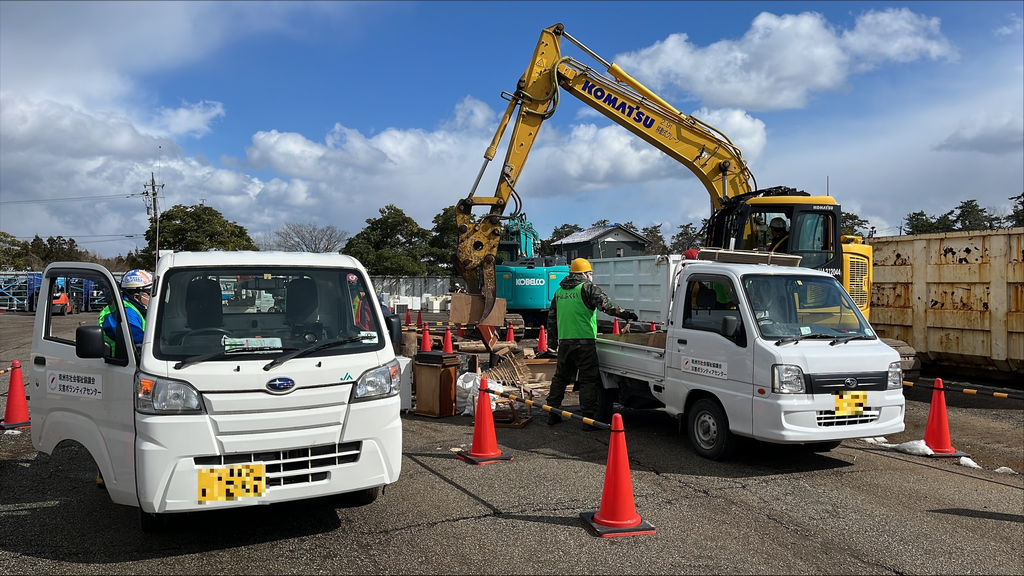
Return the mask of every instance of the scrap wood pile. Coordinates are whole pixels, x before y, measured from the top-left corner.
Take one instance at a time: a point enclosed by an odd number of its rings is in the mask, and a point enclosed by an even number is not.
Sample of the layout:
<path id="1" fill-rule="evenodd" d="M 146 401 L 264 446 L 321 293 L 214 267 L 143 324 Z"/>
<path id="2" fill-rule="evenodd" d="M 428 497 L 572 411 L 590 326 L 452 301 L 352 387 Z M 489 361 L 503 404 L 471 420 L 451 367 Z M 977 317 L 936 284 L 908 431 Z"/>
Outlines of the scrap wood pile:
<path id="1" fill-rule="evenodd" d="M 525 356 L 523 352 L 504 354 L 498 364 L 482 373 L 488 380 L 500 382 L 503 386 L 512 388 L 519 391 L 524 396 L 533 397 L 537 396 L 538 391 L 549 388 L 550 382 L 539 383 L 531 382 L 533 375 L 529 367 L 525 362 Z"/>

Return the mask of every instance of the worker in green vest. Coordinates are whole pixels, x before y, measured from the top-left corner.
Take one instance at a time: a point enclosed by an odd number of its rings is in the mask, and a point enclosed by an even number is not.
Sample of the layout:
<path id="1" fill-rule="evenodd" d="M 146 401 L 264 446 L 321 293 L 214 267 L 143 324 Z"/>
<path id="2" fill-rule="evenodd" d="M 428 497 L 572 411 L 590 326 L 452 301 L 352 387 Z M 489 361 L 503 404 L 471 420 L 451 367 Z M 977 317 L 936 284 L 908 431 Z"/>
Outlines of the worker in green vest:
<path id="1" fill-rule="evenodd" d="M 593 274 L 591 263 L 583 258 L 577 258 L 570 264 L 570 274 L 562 280 L 554 296 L 548 313 L 547 330 L 549 345 L 557 348 L 557 363 L 546 404 L 556 408 L 561 406 L 568 383 L 574 376 L 580 393 L 580 408 L 583 416 L 607 423 L 611 421 L 611 403 L 603 407 L 608 414 L 598 414 L 600 386 L 599 364 L 596 348 L 597 327 L 596 314 L 598 309 L 607 314 L 630 321 L 639 320 L 636 314 L 612 303 L 604 292 L 592 282 Z M 548 421 L 549 426 L 561 422 L 561 416 L 551 411 Z M 593 426 L 585 423 L 583 429 L 587 431 L 598 430 Z"/>

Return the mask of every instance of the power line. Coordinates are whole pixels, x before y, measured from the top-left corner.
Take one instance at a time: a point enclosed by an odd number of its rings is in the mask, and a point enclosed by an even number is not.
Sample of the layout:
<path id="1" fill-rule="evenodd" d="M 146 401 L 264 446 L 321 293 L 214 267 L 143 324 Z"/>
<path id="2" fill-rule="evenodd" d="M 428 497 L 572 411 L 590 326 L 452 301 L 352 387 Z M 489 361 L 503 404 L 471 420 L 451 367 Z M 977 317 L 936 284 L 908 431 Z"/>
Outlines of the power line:
<path id="1" fill-rule="evenodd" d="M 106 199 L 117 198 L 130 198 L 142 196 L 145 194 L 135 193 L 127 194 L 92 196 L 84 196 L 64 198 L 45 199 L 6 201 L 0 201 L 0 205 L 21 204 L 28 204 L 35 203 L 40 204 L 45 203 L 72 202 L 86 200 Z"/>

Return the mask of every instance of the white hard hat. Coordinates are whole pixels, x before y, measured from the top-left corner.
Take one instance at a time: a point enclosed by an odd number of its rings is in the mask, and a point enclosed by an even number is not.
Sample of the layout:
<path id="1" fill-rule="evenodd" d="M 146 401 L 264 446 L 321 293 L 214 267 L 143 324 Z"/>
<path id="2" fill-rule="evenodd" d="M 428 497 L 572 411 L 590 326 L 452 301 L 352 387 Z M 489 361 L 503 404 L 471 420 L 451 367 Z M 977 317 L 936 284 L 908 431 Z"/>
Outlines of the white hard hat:
<path id="1" fill-rule="evenodd" d="M 139 269 L 133 269 L 124 274 L 121 283 L 121 288 L 127 290 L 143 290 L 150 289 L 153 284 L 153 277 L 151 273 L 145 270 Z"/>

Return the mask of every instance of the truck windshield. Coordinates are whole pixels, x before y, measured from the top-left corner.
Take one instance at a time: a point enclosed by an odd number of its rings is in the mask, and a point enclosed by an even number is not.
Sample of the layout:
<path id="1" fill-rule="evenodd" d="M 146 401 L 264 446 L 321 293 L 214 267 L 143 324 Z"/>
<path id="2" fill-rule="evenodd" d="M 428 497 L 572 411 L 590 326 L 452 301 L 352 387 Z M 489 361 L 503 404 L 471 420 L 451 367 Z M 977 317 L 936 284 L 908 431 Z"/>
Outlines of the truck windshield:
<path id="1" fill-rule="evenodd" d="M 744 275 L 743 285 L 752 312 L 761 334 L 765 339 L 795 341 L 812 338 L 825 338 L 847 342 L 854 339 L 873 339 L 875 335 L 855 304 L 840 284 L 832 277 L 793 275 Z"/>
<path id="2" fill-rule="evenodd" d="M 154 356 L 162 360 L 188 361 L 186 365 L 202 361 L 238 360 L 241 356 L 266 362 L 294 350 L 311 348 L 318 344 L 334 342 L 338 345 L 318 347 L 305 355 L 313 357 L 379 350 L 385 346 L 384 332 L 380 325 L 377 299 L 359 270 L 342 268 L 264 267 L 172 268 L 162 279 L 155 308 L 156 318 L 149 312 L 147 320 L 156 322 Z"/>

